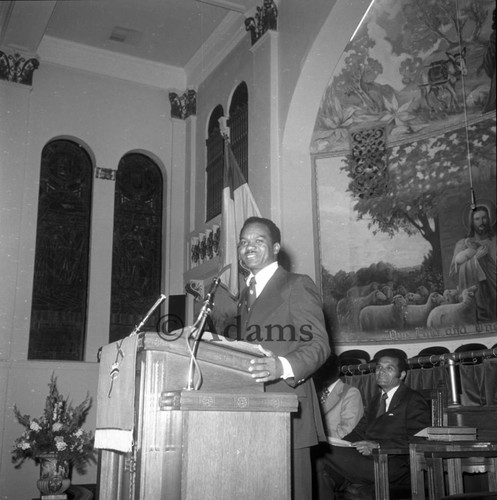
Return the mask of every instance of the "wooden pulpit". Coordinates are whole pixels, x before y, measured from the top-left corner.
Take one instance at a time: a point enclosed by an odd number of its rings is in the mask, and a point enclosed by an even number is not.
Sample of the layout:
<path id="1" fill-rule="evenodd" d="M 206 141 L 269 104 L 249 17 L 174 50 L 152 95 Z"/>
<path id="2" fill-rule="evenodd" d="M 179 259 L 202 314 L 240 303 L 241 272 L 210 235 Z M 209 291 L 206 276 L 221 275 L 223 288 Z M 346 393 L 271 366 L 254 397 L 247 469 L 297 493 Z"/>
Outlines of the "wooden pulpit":
<path id="1" fill-rule="evenodd" d="M 156 333 L 142 333 L 139 338 L 136 359 L 135 422 L 133 451 L 127 454 L 101 449 L 98 480 L 100 500 L 207 500 L 260 499 L 285 500 L 291 497 L 291 470 L 290 413 L 297 410 L 298 402 L 295 395 L 264 392 L 264 385 L 253 381 L 247 370 L 251 359 L 262 354 L 252 345 L 213 338 L 199 341 L 196 357 L 199 366 L 195 368 L 196 378 L 201 374 L 202 382 L 199 390 L 186 390 L 190 367 L 190 354 L 183 334 L 173 342 L 166 341 Z"/>

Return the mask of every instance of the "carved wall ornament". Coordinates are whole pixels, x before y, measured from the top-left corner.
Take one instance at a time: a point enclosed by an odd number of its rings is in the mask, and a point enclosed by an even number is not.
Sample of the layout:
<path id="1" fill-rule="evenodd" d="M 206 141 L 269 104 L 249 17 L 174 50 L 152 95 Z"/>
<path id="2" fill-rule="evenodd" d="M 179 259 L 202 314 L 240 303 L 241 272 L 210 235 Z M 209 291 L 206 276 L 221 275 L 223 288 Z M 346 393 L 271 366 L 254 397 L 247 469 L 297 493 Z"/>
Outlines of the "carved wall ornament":
<path id="1" fill-rule="evenodd" d="M 251 33 L 251 42 L 253 46 L 268 30 L 277 31 L 277 22 L 278 10 L 273 0 L 264 0 L 263 6 L 257 6 L 255 15 L 245 19 L 245 29 Z"/>
<path id="2" fill-rule="evenodd" d="M 353 181 L 351 184 L 351 188 L 354 194 L 360 198 L 380 196 L 386 192 L 388 188 L 388 171 L 386 149 L 386 131 L 384 127 L 371 127 L 350 132 L 351 154 L 349 158 L 349 163 L 353 176 Z"/>
<path id="3" fill-rule="evenodd" d="M 196 99 L 197 95 L 196 91 L 192 89 L 187 89 L 181 96 L 175 92 L 169 92 L 169 98 L 171 105 L 171 118 L 187 119 L 190 116 L 196 116 Z"/>
<path id="4" fill-rule="evenodd" d="M 202 232 L 191 236 L 190 243 L 190 268 L 194 268 L 219 256 L 220 230 L 219 224 L 213 224 L 212 227 L 208 227 Z"/>
<path id="5" fill-rule="evenodd" d="M 33 73 L 39 66 L 39 60 L 35 58 L 26 58 L 17 52 L 13 54 L 8 54 L 0 50 L 0 79 L 31 86 Z"/>
<path id="6" fill-rule="evenodd" d="M 116 172 L 118 171 L 109 168 L 97 167 L 96 166 L 95 173 L 95 177 L 98 179 L 110 180 L 115 181 L 116 179 Z"/>

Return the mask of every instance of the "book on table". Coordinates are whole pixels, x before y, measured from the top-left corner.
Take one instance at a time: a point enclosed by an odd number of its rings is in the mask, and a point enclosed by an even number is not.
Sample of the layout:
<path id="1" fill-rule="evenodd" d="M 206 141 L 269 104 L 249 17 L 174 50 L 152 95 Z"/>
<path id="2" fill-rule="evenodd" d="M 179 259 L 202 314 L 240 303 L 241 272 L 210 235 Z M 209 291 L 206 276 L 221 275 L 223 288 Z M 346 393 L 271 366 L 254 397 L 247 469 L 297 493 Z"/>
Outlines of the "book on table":
<path id="1" fill-rule="evenodd" d="M 428 440 L 435 441 L 447 441 L 451 442 L 458 441 L 476 441 L 476 434 L 446 434 L 444 435 L 428 435 Z"/>
<path id="2" fill-rule="evenodd" d="M 445 435 L 466 434 L 471 434 L 476 435 L 477 430 L 475 427 L 461 426 L 445 426 L 441 427 L 428 427 L 427 430 L 428 434 L 435 435 Z"/>
<path id="3" fill-rule="evenodd" d="M 476 440 L 477 430 L 475 427 L 459 426 L 445 426 L 443 427 L 427 427 L 415 434 L 415 436 L 428 438 L 430 440 L 452 441 L 463 440 Z"/>

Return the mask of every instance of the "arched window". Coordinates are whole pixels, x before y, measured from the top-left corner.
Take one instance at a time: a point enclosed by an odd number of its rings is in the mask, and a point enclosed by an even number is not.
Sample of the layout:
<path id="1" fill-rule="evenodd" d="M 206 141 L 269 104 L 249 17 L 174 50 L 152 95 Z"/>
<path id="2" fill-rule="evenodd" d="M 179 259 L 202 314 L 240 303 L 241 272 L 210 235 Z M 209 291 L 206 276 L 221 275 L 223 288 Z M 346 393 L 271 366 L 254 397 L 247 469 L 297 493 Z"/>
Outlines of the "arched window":
<path id="1" fill-rule="evenodd" d="M 234 155 L 246 180 L 248 181 L 248 89 L 246 83 L 243 82 L 238 85 L 234 92 L 229 110 L 229 119 L 228 124 L 230 131 L 230 141 Z"/>
<path id="2" fill-rule="evenodd" d="M 128 336 L 136 325 L 140 323 L 161 294 L 161 283 L 163 182 L 162 174 L 158 166 L 148 157 L 140 153 L 131 153 L 124 156 L 119 163 L 116 179 L 114 214 L 113 258 L 112 265 L 111 310 L 109 343 Z M 160 314 L 157 309 L 145 326 L 149 329 L 155 329 Z"/>
<path id="3" fill-rule="evenodd" d="M 206 141 L 207 151 L 206 184 L 206 222 L 221 213 L 222 203 L 223 177 L 224 141 L 222 137 L 218 120 L 225 115 L 222 106 L 218 105 L 213 111 L 210 118 L 208 128 L 208 137 Z"/>
<path id="4" fill-rule="evenodd" d="M 28 359 L 84 360 L 84 351 L 87 307 L 90 224 L 93 162 L 82 146 L 70 140 L 56 140 L 46 145 L 42 151 L 40 177 L 35 261 Z"/>

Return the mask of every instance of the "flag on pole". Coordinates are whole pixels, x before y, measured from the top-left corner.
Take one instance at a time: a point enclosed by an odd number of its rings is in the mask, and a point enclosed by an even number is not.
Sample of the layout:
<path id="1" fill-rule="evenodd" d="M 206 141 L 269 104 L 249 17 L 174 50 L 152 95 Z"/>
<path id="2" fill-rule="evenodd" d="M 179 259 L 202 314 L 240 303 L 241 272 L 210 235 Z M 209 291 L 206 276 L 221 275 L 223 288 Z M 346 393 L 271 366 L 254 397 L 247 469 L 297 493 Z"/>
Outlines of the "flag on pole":
<path id="1" fill-rule="evenodd" d="M 229 266 L 220 276 L 221 282 L 233 296 L 237 297 L 239 292 L 238 275 L 238 244 L 239 234 L 245 220 L 252 216 L 261 216 L 259 209 L 234 155 L 229 140 L 225 137 L 224 144 L 224 168 L 222 202 L 222 222 L 220 248 L 221 256 L 219 269 Z"/>

